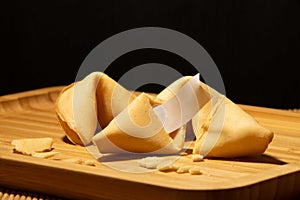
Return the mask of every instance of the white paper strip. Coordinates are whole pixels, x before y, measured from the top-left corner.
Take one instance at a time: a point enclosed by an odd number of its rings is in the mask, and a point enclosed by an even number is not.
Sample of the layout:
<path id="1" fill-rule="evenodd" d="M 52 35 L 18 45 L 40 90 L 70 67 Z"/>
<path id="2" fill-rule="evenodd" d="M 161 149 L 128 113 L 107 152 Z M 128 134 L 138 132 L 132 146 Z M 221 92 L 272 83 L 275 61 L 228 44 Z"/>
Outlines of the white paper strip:
<path id="1" fill-rule="evenodd" d="M 181 127 L 185 124 L 192 119 L 192 118 L 210 98 L 210 95 L 200 86 L 199 73 L 192 78 L 179 90 L 177 94 L 162 105 L 156 106 L 153 110 L 159 119 L 161 121 L 166 132 L 170 133 Z"/>

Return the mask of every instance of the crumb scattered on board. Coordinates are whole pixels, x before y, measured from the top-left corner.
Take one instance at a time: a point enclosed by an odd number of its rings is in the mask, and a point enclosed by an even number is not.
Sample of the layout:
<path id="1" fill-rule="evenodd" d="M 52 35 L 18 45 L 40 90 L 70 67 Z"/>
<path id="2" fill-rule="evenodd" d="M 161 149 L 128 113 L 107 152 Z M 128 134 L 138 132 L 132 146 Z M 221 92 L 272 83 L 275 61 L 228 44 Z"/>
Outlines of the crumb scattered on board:
<path id="1" fill-rule="evenodd" d="M 189 169 L 189 173 L 192 175 L 201 175 L 202 174 L 200 168 L 198 167 L 192 167 Z"/>
<path id="2" fill-rule="evenodd" d="M 190 165 L 174 164 L 174 159 L 171 159 L 167 157 L 162 157 L 150 156 L 152 157 L 147 157 L 143 158 L 138 161 L 140 167 L 142 167 L 150 169 L 157 169 L 162 172 L 175 172 L 179 174 L 190 173 L 188 174 L 195 175 L 202 175 L 201 170 L 199 166 Z M 192 155 L 192 159 L 190 159 L 194 162 L 198 162 L 203 161 L 203 156 L 199 155 Z"/>
<path id="3" fill-rule="evenodd" d="M 179 174 L 188 173 L 189 173 L 189 168 L 190 170 L 191 166 L 182 165 L 184 166 L 180 166 L 177 170 L 176 172 Z"/>
<path id="4" fill-rule="evenodd" d="M 77 164 L 91 166 L 96 166 L 96 163 L 98 163 L 94 160 L 90 159 L 84 160 L 80 158 L 68 158 L 66 159 L 58 159 L 63 162 L 64 162 Z"/>
<path id="5" fill-rule="evenodd" d="M 54 156 L 60 153 L 58 152 L 43 152 L 41 153 L 33 153 L 31 156 L 39 158 L 49 158 Z"/>
<path id="6" fill-rule="evenodd" d="M 82 159 L 78 158 L 68 158 L 66 159 L 60 159 L 61 161 L 69 163 L 79 164 L 83 164 L 84 161 Z"/>
<path id="7" fill-rule="evenodd" d="M 152 156 L 150 157 L 146 157 L 139 160 L 138 161 L 139 165 L 142 167 L 149 169 L 158 169 L 158 166 L 162 167 L 162 165 L 170 165 L 174 160 L 169 158 L 163 157 Z"/>
<path id="8" fill-rule="evenodd" d="M 18 153 L 20 153 L 24 155 L 28 155 L 32 156 L 35 153 L 40 153 L 50 151 L 52 150 L 53 140 L 52 138 L 30 138 L 28 139 L 22 139 L 12 140 L 11 144 L 14 146 L 14 151 Z"/>
<path id="9" fill-rule="evenodd" d="M 193 154 L 192 157 L 193 162 L 199 162 L 203 161 L 203 156 L 199 154 Z"/>

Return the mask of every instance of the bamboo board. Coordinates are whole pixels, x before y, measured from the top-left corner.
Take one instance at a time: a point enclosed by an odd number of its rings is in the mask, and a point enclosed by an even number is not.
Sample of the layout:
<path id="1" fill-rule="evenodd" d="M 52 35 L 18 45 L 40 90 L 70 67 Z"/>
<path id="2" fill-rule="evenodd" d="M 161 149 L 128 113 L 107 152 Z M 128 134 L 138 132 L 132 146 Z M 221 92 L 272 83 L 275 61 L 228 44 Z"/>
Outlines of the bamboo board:
<path id="1" fill-rule="evenodd" d="M 203 174 L 196 176 L 182 174 L 157 172 L 137 174 L 116 171 L 98 162 L 95 167 L 63 162 L 58 159 L 48 159 L 36 158 L 13 153 L 13 148 L 10 143 L 14 139 L 44 137 L 52 137 L 54 141 L 54 151 L 60 152 L 60 157 L 70 158 L 93 159 L 84 147 L 76 146 L 68 143 L 61 128 L 58 124 L 54 110 L 55 99 L 63 87 L 53 87 L 0 97 L 0 186 L 39 192 L 72 199 L 152 199 L 157 198 L 170 199 L 277 199 L 296 197 L 300 195 L 300 113 L 252 106 L 240 105 L 244 110 L 250 114 L 263 125 L 275 132 L 274 138 L 265 154 L 253 157 L 223 160 L 219 159 L 207 159 L 202 162 L 192 164 L 191 160 L 186 162 L 200 167 Z"/>

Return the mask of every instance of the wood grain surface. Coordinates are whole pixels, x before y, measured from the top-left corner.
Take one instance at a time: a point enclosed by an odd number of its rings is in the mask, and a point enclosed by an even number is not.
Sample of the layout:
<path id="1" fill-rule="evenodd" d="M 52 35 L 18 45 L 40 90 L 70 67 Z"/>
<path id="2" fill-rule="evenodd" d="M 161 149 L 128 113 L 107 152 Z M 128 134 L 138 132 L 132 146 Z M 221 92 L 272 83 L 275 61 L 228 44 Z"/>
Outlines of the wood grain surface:
<path id="1" fill-rule="evenodd" d="M 201 168 L 202 175 L 197 175 L 156 172 L 138 174 L 119 171 L 109 168 L 98 161 L 94 167 L 61 161 L 65 159 L 79 158 L 85 160 L 94 158 L 83 148 L 69 143 L 57 121 L 54 109 L 55 100 L 62 87 L 52 87 L 43 89 L 10 95 L 0 97 L 0 185 L 11 188 L 22 189 L 74 199 L 150 199 L 159 198 L 170 199 L 269 199 L 298 198 L 300 191 L 300 113 L 288 111 L 243 105 L 240 106 L 263 125 L 275 132 L 274 139 L 265 153 L 259 156 L 231 159 L 205 159 L 204 162 L 194 163 L 189 159 L 184 159 L 178 162 L 197 166 Z M 54 139 L 54 151 L 61 153 L 49 159 L 36 158 L 13 153 L 13 147 L 10 142 L 14 139 L 32 138 L 49 137 Z"/>

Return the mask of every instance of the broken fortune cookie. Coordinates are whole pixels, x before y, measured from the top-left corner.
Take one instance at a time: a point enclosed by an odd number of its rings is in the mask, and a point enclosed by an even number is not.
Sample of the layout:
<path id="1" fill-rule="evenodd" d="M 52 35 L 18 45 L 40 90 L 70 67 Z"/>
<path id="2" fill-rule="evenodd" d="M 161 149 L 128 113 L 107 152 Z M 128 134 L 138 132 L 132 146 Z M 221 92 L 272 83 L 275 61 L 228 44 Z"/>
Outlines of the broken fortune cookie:
<path id="1" fill-rule="evenodd" d="M 212 88 L 202 82 L 200 86 L 210 93 L 211 97 L 210 101 L 206 103 L 192 119 L 193 130 L 197 138 L 193 150 L 193 154 L 200 154 L 207 157 L 224 157 L 228 158 L 254 155 L 263 153 L 271 142 L 273 137 L 273 132 L 260 125 L 254 118 L 244 111 L 237 105 L 223 95 L 222 95 Z M 175 95 L 186 82 L 193 77 L 187 76 L 189 77 L 183 77 L 171 84 L 171 86 L 162 91 L 158 96 L 160 99 L 168 99 Z"/>
<path id="2" fill-rule="evenodd" d="M 52 138 L 28 138 L 26 139 L 20 139 L 12 140 L 11 144 L 14 146 L 14 151 L 25 155 L 32 155 L 36 153 L 39 153 L 52 150 L 53 140 Z"/>
<path id="3" fill-rule="evenodd" d="M 119 114 L 135 97 L 135 95 L 124 88 L 105 74 L 100 72 L 95 72 L 90 74 L 82 80 L 65 87 L 61 92 L 56 101 L 56 113 L 61 126 L 72 143 L 82 145 L 86 145 L 90 143 L 94 135 L 97 128 L 98 121 L 102 129 L 105 128 L 115 115 Z"/>
<path id="4" fill-rule="evenodd" d="M 169 134 L 165 131 L 161 123 L 151 108 L 157 104 L 160 104 L 162 100 L 151 98 L 148 94 L 142 93 L 118 115 L 113 119 L 107 127 L 93 137 L 93 141 L 97 146 L 100 152 L 105 153 L 124 153 L 128 152 L 141 153 L 175 153 L 181 150 L 184 144 L 185 126 L 182 127 Z"/>

